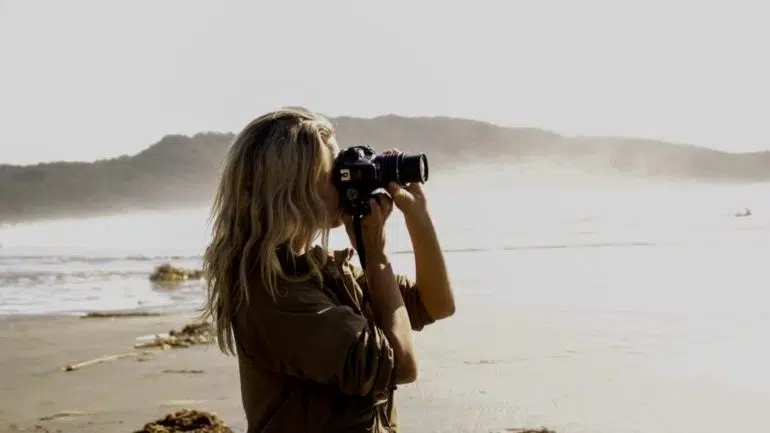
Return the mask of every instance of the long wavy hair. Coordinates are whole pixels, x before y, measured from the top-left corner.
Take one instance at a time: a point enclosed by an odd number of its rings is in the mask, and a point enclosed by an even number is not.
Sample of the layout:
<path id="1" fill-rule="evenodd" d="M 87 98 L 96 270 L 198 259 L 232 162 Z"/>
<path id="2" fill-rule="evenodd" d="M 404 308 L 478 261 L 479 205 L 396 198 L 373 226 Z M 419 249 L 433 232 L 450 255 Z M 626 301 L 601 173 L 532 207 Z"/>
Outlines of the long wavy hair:
<path id="1" fill-rule="evenodd" d="M 203 270 L 208 293 L 202 316 L 213 322 L 220 350 L 226 354 L 235 354 L 232 326 L 234 317 L 250 302 L 250 293 L 254 290 L 267 290 L 273 298 L 280 295 L 278 285 L 281 280 L 293 281 L 321 276 L 320 269 L 326 256 L 319 258 L 307 253 L 311 273 L 303 276 L 286 275 L 278 258 L 278 249 L 285 245 L 293 251 L 301 248 L 308 252 L 320 235 L 323 250 L 328 251 L 328 210 L 319 190 L 324 174 L 328 174 L 329 158 L 324 150 L 334 133 L 333 126 L 324 117 L 301 108 L 284 108 L 261 116 L 252 121 L 240 132 L 227 152 L 222 174 L 211 209 L 212 241 L 203 254 Z"/>

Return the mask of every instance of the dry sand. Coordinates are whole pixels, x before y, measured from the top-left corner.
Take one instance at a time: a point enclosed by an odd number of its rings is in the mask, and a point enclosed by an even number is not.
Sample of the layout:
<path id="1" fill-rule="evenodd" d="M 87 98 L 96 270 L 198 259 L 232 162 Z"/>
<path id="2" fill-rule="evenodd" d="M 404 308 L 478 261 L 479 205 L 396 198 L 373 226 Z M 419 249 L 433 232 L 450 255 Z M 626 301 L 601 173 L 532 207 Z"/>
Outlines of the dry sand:
<path id="1" fill-rule="evenodd" d="M 518 310 L 497 305 L 491 312 L 491 302 L 480 300 L 463 302 L 457 317 L 424 330 L 417 338 L 421 362 L 421 376 L 416 384 L 402 387 L 397 396 L 402 432 L 498 432 L 510 428 L 547 426 L 559 432 L 623 433 L 760 431 L 770 424 L 770 399 L 701 380 L 672 378 L 645 367 L 645 357 L 632 347 L 619 351 L 575 331 L 554 326 L 547 311 Z M 180 407 L 216 412 L 236 431 L 244 431 L 235 358 L 222 356 L 213 346 L 153 351 L 150 356 L 126 358 L 89 366 L 69 373 L 61 370 L 67 364 L 131 350 L 136 337 L 181 328 L 192 316 L 103 319 L 84 319 L 65 317 L 0 318 L 0 432 L 33 429 L 37 424 L 53 432 L 130 432 Z"/>

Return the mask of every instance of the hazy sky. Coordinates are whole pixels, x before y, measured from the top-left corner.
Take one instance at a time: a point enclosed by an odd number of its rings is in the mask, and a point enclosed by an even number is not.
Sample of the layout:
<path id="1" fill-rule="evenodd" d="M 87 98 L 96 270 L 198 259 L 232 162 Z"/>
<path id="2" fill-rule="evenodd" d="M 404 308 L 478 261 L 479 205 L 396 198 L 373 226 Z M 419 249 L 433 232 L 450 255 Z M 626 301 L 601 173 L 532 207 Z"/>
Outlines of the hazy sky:
<path id="1" fill-rule="evenodd" d="M 0 162 L 23 163 L 53 160 L 90 160 L 140 151 L 169 133 L 193 133 L 207 130 L 236 131 L 257 114 L 284 105 L 301 105 L 330 114 L 370 116 L 388 113 L 471 117 L 514 126 L 537 126 L 568 134 L 626 135 L 667 139 L 735 151 L 770 149 L 770 129 L 766 126 L 770 92 L 769 31 L 763 2 L 715 1 L 547 1 L 480 0 L 342 1 L 157 1 L 0 0 Z"/>

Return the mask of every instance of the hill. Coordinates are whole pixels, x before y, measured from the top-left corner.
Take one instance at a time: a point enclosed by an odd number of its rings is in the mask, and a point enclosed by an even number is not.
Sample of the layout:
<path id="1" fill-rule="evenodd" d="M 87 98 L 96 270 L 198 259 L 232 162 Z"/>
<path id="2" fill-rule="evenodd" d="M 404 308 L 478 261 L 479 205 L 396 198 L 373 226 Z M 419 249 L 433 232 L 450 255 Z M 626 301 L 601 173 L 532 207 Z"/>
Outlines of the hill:
<path id="1" fill-rule="evenodd" d="M 533 160 L 578 167 L 590 172 L 598 171 L 714 182 L 757 182 L 770 180 L 770 152 L 733 154 L 692 146 L 657 141 L 608 137 L 566 137 L 544 130 L 521 128 L 506 128 L 478 121 L 440 117 L 409 118 L 390 115 L 370 119 L 343 117 L 333 118 L 341 146 L 361 143 L 374 145 L 381 150 L 386 147 L 397 147 L 404 151 L 422 151 L 428 154 L 432 170 L 441 170 L 472 161 L 485 162 L 497 161 L 512 165 Z M 138 154 L 88 163 L 59 162 L 24 166 L 0 165 L 0 223 L 119 212 L 128 209 L 158 209 L 205 203 L 210 200 L 224 153 L 235 136 L 230 133 L 201 133 L 193 136 L 169 135 Z"/>

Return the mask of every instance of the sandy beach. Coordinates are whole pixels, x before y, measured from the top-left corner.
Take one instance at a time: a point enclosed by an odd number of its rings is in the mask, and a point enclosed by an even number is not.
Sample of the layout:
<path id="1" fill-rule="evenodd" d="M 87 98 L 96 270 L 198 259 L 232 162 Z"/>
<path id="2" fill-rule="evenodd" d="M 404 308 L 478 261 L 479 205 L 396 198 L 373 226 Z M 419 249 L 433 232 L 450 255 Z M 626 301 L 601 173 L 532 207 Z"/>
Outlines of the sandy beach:
<path id="1" fill-rule="evenodd" d="M 165 350 L 148 350 L 148 354 L 96 364 L 69 372 L 61 371 L 67 365 L 108 355 L 132 352 L 136 337 L 180 328 L 191 321 L 193 316 L 171 316 L 105 319 L 84 319 L 69 317 L 0 318 L 0 340 L 3 348 L 0 363 L 0 380 L 3 398 L 0 404 L 0 417 L 8 431 L 13 431 L 13 425 L 26 429 L 40 424 L 50 430 L 94 432 L 127 432 L 141 429 L 145 423 L 184 407 L 198 408 L 220 413 L 233 428 L 243 428 L 238 389 L 235 359 L 222 356 L 212 347 L 199 347 Z"/>
<path id="2" fill-rule="evenodd" d="M 428 328 L 416 338 L 422 361 L 419 382 L 402 388 L 397 397 L 402 432 L 496 432 L 511 428 L 546 426 L 558 432 L 693 432 L 751 431 L 770 422 L 770 400 L 765 396 L 696 378 L 688 380 L 655 372 L 646 366 L 643 346 L 612 347 L 613 343 L 569 329 L 568 322 L 556 320 L 553 311 L 508 308 L 482 300 L 466 300 L 455 318 Z M 195 318 L 192 314 L 153 317 L 92 319 L 69 317 L 6 317 L 0 319 L 0 382 L 3 396 L 0 405 L 1 432 L 20 431 L 41 426 L 53 432 L 130 432 L 181 407 L 215 412 L 236 431 L 244 431 L 235 359 L 221 355 L 212 345 L 152 351 L 145 355 L 96 364 L 74 371 L 61 371 L 66 365 L 103 356 L 130 352 L 138 337 L 180 328 Z"/>

